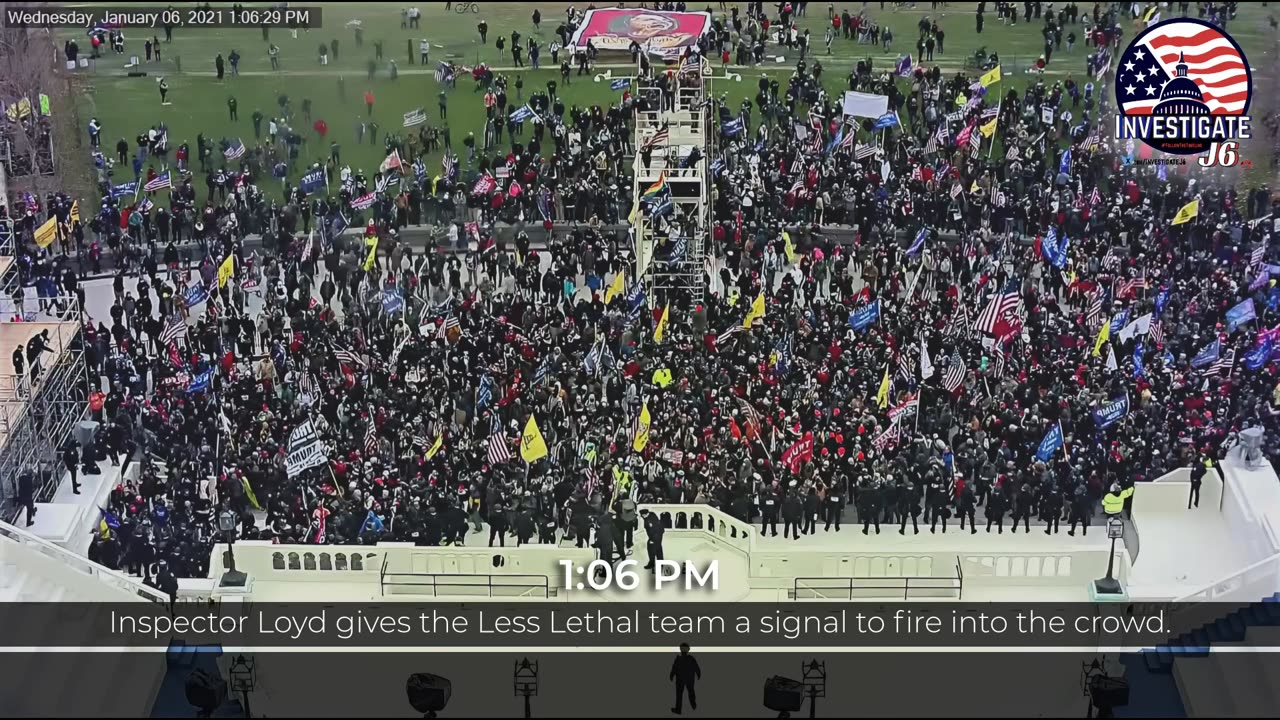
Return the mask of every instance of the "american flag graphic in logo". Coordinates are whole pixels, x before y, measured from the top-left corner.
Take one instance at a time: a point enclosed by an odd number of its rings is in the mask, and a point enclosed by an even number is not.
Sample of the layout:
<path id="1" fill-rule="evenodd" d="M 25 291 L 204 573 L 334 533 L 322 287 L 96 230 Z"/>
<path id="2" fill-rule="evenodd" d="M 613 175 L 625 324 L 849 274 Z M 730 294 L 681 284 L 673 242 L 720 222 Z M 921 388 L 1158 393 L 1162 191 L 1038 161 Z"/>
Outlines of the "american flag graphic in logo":
<path id="1" fill-rule="evenodd" d="M 1239 46 L 1222 31 L 1205 23 L 1188 19 L 1179 19 L 1154 26 L 1140 36 L 1121 56 L 1117 74 L 1117 99 L 1126 115 L 1145 114 L 1161 114 L 1155 109 L 1184 83 L 1168 84 L 1181 77 L 1191 80 L 1200 91 L 1200 100 L 1190 96 L 1186 100 L 1202 103 L 1210 114 L 1243 114 L 1249 102 L 1250 72 Z"/>
<path id="2" fill-rule="evenodd" d="M 1136 116 L 1189 117 L 1205 115 L 1222 116 L 1242 116 L 1248 108 L 1251 92 L 1251 73 L 1241 48 L 1232 38 L 1220 29 L 1200 20 L 1181 18 L 1154 25 L 1136 37 L 1120 57 L 1115 76 L 1116 97 L 1124 116 L 1132 118 Z M 1213 140 L 1229 139 L 1234 136 L 1234 128 L 1225 129 L 1225 135 L 1210 135 L 1205 131 L 1184 130 L 1174 137 L 1153 137 L 1151 132 L 1119 118 L 1117 128 L 1129 127 L 1121 137 L 1137 136 L 1156 149 L 1179 154 L 1194 154 L 1207 149 Z"/>

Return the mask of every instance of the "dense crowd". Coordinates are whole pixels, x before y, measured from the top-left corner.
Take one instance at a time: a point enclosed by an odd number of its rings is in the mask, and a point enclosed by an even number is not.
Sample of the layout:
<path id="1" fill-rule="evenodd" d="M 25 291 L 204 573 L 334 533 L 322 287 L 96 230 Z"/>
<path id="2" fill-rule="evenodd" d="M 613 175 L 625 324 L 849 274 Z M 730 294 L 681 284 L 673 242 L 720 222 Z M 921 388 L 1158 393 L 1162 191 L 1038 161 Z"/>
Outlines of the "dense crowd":
<path id="1" fill-rule="evenodd" d="M 1049 29 L 1089 38 L 1076 74 L 1043 75 L 1019 93 L 991 79 L 998 57 L 972 72 L 950 74 L 905 58 L 889 69 L 861 60 L 847 73 L 848 89 L 887 96 L 887 114 L 848 122 L 821 85 L 821 57 L 801 59 L 786 82 L 761 80 L 753 99 L 737 107 L 709 97 L 716 135 L 708 152 L 676 159 L 713 177 L 711 226 L 660 199 L 634 207 L 627 157 L 651 163 L 654 150 L 634 147 L 634 113 L 672 107 L 696 78 L 645 54 L 643 78 L 613 107 L 565 107 L 553 83 L 526 92 L 487 68 L 441 68 L 442 86 L 470 70 L 476 93 L 452 91 L 445 102 L 484 102 L 489 124 L 430 173 L 419 156 L 434 142 L 431 127 L 384 137 L 390 162 L 376 175 L 341 167 L 337 149 L 315 166 L 330 190 L 289 186 L 277 201 L 257 188 L 266 167 L 300 160 L 267 145 L 249 148 L 236 169 L 208 167 L 228 195 L 197 213 L 190 178 L 176 181 L 171 207 L 140 212 L 128 193 L 108 193 L 88 240 L 133 249 L 136 285 L 120 272 L 111 316 L 87 328 L 92 371 L 109 382 L 101 417 L 111 450 L 144 449 L 142 478 L 114 492 L 95 558 L 136 569 L 162 557 L 178 576 L 203 574 L 219 508 L 236 512 L 243 536 L 293 543 L 464 543 L 470 530 L 490 529 L 489 542 L 587 542 L 601 514 L 633 528 L 638 503 L 707 503 L 777 534 L 778 520 L 804 534 L 857 519 L 864 532 L 981 517 L 989 531 L 1087 526 L 1103 493 L 1219 457 L 1235 432 L 1260 424 L 1275 438 L 1280 395 L 1270 326 L 1280 298 L 1272 273 L 1273 201 L 1268 187 L 1237 191 L 1238 175 L 1183 164 L 1149 165 L 1147 150 L 1110 139 L 1109 59 L 1119 55 L 1130 19 L 1102 6 L 1039 18 Z M 700 304 L 677 292 L 649 298 L 634 274 L 632 238 L 616 226 L 636 212 L 671 236 L 656 256 L 679 263 L 678 237 L 707 236 L 706 292 Z M 791 10 L 749 5 L 742 17 L 720 15 L 698 51 L 709 60 L 735 50 L 748 24 L 783 29 L 762 42 L 788 41 Z M 443 227 L 449 252 L 427 252 L 400 241 L 398 231 L 419 223 Z M 290 436 L 308 421 L 325 461 L 297 468 Z M 184 238 L 198 238 L 204 262 L 189 278 L 173 248 Z M 244 249 L 248 233 L 263 233 L 262 251 Z M 941 42 L 935 23 L 922 24 L 921 37 Z"/>

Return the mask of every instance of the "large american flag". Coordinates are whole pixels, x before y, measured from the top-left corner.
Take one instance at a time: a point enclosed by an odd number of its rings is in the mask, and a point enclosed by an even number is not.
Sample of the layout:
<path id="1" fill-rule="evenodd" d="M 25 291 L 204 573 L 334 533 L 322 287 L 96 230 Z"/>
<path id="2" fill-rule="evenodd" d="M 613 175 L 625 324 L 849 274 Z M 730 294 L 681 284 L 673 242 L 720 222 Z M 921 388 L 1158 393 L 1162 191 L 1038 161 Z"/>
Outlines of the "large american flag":
<path id="1" fill-rule="evenodd" d="M 670 134 L 669 129 L 669 125 L 665 124 L 662 127 L 644 140 L 641 147 L 642 150 L 648 150 L 668 142 Z"/>
<path id="2" fill-rule="evenodd" d="M 1234 347 L 1223 352 L 1220 357 L 1211 364 L 1207 373 L 1216 373 L 1220 374 L 1224 377 L 1230 377 L 1235 363 L 1236 352 Z"/>
<path id="3" fill-rule="evenodd" d="M 957 350 L 951 357 L 943 374 L 943 383 L 948 392 L 956 392 L 964 383 L 967 373 L 967 367 L 965 362 Z"/>
<path id="4" fill-rule="evenodd" d="M 373 412 L 371 408 L 369 414 L 368 423 L 364 440 L 364 447 L 366 455 L 372 455 L 376 454 L 378 445 L 377 428 Z"/>
<path id="5" fill-rule="evenodd" d="M 1123 53 L 1117 68 L 1116 82 L 1118 97 L 1126 114 L 1150 114 L 1159 103 L 1164 85 L 1179 74 L 1178 65 L 1185 63 L 1187 76 L 1200 88 L 1206 106 L 1211 114 L 1242 114 L 1249 99 L 1249 76 L 1244 59 L 1236 44 L 1218 29 L 1201 22 L 1184 19 L 1154 27 Z"/>
<path id="6" fill-rule="evenodd" d="M 1000 337 L 1008 335 L 1015 326 L 1020 326 L 1024 321 L 1022 317 L 1025 311 L 1020 294 L 1017 279 L 1011 279 L 1002 291 L 995 295 L 977 319 L 975 326 L 977 330 L 983 333 Z"/>
<path id="7" fill-rule="evenodd" d="M 508 441 L 497 417 L 495 415 L 491 428 L 487 449 L 488 461 L 490 465 L 499 465 L 508 462 L 511 458 Z"/>

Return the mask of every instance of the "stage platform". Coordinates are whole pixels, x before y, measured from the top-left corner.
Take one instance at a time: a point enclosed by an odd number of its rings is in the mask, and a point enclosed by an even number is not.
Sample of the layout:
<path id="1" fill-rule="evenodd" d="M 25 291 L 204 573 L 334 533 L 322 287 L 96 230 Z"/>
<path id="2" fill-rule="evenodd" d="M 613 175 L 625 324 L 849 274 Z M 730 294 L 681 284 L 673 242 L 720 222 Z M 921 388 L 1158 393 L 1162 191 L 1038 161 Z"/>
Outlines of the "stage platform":
<path id="1" fill-rule="evenodd" d="M 36 503 L 37 511 L 34 525 L 24 529 L 33 534 L 79 555 L 86 555 L 100 518 L 100 508 L 105 507 L 111 491 L 126 474 L 121 466 L 112 466 L 110 461 L 103 461 L 98 463 L 101 473 L 96 475 L 79 474 L 81 494 L 76 495 L 73 491 L 69 473 L 60 467 L 61 479 L 57 490 L 50 502 Z M 128 464 L 136 477 L 137 462 Z M 24 516 L 19 518 L 20 525 L 26 521 Z"/>
<path id="2" fill-rule="evenodd" d="M 14 374 L 13 351 L 20 344 L 24 346 L 34 337 L 45 330 L 49 330 L 49 342 L 55 354 L 45 353 L 40 360 L 42 368 L 47 369 L 57 362 L 79 329 L 78 322 L 38 322 L 26 323 L 0 322 L 0 449 L 7 443 L 8 429 L 12 423 L 16 423 L 25 409 L 30 392 L 39 390 L 39 379 L 35 388 L 20 386 L 18 379 Z M 24 369 L 29 374 L 30 367 Z"/>

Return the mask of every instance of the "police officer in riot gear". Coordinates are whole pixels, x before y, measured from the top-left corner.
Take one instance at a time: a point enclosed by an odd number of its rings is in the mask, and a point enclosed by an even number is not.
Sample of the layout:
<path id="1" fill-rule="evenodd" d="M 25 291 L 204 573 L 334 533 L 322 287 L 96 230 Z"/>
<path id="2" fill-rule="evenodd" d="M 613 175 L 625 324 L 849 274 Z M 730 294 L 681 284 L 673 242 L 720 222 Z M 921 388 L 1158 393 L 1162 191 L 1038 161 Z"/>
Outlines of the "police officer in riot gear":
<path id="1" fill-rule="evenodd" d="M 655 570 L 656 562 L 664 559 L 664 553 L 662 543 L 665 529 L 659 516 L 644 508 L 640 513 L 644 526 L 647 539 L 646 547 L 648 556 L 648 563 L 644 569 Z"/>

